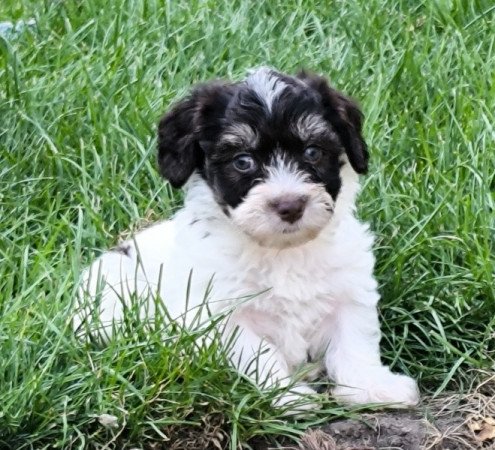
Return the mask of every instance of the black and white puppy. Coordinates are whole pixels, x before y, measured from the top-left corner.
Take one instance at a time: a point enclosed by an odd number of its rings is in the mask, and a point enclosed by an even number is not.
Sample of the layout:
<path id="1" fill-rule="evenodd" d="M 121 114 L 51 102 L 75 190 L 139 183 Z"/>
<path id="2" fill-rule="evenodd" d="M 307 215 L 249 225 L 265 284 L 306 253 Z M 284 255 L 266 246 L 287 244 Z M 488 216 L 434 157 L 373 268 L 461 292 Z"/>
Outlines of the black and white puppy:
<path id="1" fill-rule="evenodd" d="M 174 217 L 137 233 L 133 239 L 102 255 L 84 273 L 82 291 L 94 299 L 100 289 L 99 318 L 108 328 L 123 317 L 123 304 L 133 295 L 145 297 L 161 296 L 173 317 L 186 313 L 186 303 L 192 311 L 203 302 L 208 290 L 209 309 L 214 312 L 231 309 L 225 333 L 236 328 L 238 335 L 232 350 L 232 359 L 240 370 L 245 370 L 264 386 L 288 384 L 290 376 L 309 358 L 321 361 L 329 378 L 337 384 L 332 393 L 341 402 L 357 404 L 374 402 L 413 405 L 420 399 L 414 379 L 392 372 L 381 363 L 379 349 L 380 331 L 377 313 L 378 292 L 373 273 L 372 237 L 367 227 L 354 217 L 355 198 L 359 188 L 358 175 L 367 172 L 368 152 L 361 133 L 362 115 L 355 103 L 329 86 L 323 78 L 303 73 L 295 77 L 281 74 L 271 69 L 261 68 L 250 73 L 244 81 L 230 83 L 214 82 L 196 87 L 188 97 L 174 106 L 159 123 L 158 164 L 162 175 L 176 188 L 186 185 L 185 205 Z M 297 384 L 291 396 L 281 399 L 282 404 L 297 395 L 314 392 L 307 384 Z M 83 321 L 89 307 L 80 307 L 76 327 Z M 143 310 L 143 316 L 153 316 L 153 301 Z"/>

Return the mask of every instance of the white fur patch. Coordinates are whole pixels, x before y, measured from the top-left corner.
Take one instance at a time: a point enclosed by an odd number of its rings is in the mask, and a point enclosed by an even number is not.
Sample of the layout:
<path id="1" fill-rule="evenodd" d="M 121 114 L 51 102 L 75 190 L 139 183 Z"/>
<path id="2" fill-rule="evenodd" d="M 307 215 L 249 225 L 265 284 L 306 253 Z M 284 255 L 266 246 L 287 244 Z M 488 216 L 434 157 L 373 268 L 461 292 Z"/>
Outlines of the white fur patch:
<path id="1" fill-rule="evenodd" d="M 267 168 L 268 175 L 267 182 L 277 186 L 278 189 L 290 191 L 300 189 L 301 185 L 307 181 L 308 174 L 298 170 L 297 165 L 289 159 L 282 153 L 277 153 L 275 157 L 271 159 L 271 163 Z"/>
<path id="2" fill-rule="evenodd" d="M 246 80 L 246 84 L 257 93 L 260 98 L 266 105 L 269 112 L 271 112 L 274 100 L 289 86 L 277 76 L 277 74 L 268 68 L 261 68 L 250 73 Z"/>

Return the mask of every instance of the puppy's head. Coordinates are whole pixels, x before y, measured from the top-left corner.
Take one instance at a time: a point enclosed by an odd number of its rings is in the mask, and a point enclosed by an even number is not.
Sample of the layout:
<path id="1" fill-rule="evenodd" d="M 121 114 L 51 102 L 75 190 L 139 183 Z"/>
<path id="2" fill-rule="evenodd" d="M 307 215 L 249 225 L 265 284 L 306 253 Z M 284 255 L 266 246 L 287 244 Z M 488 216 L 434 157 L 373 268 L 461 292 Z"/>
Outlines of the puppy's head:
<path id="1" fill-rule="evenodd" d="M 216 200 L 224 212 L 236 226 L 261 245 L 281 248 L 298 245 L 315 238 L 332 217 L 342 186 L 341 173 L 349 163 L 356 174 L 367 172 L 368 152 L 361 134 L 362 115 L 356 105 L 348 98 L 330 87 L 323 78 L 304 73 L 295 77 L 284 75 L 270 69 L 263 68 L 253 72 L 242 82 L 229 84 L 216 82 L 200 86 L 162 118 L 159 125 L 158 162 L 161 174 L 175 187 L 181 187 L 196 170 L 201 175 L 213 192 Z"/>

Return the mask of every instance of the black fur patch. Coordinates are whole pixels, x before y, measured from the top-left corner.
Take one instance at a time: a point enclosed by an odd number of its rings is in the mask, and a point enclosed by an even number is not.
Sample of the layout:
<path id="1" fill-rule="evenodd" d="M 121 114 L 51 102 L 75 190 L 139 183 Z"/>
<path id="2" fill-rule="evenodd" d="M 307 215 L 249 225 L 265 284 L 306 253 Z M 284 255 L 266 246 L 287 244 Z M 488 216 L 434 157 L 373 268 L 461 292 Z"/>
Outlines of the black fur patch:
<path id="1" fill-rule="evenodd" d="M 128 257 L 131 257 L 131 249 L 130 245 L 126 244 L 123 244 L 119 245 L 113 250 L 124 255 Z"/>
<path id="2" fill-rule="evenodd" d="M 220 204 L 237 207 L 252 187 L 266 177 L 267 169 L 276 154 L 281 154 L 301 171 L 308 173 L 312 181 L 324 184 L 328 193 L 336 200 L 341 186 L 339 157 L 345 152 L 353 169 L 360 174 L 367 171 L 368 155 L 366 145 L 361 135 L 362 115 L 353 101 L 331 88 L 323 78 L 303 73 L 295 77 L 269 72 L 275 77 L 272 84 L 277 86 L 278 92 L 268 104 L 261 93 L 248 82 L 229 84 L 216 82 L 198 87 L 188 97 L 173 108 L 159 123 L 158 160 L 161 173 L 175 187 L 181 187 L 196 169 L 211 187 Z M 238 144 L 221 138 L 225 131 L 237 125 L 250 127 L 256 135 L 255 144 Z M 298 131 L 297 122 L 309 115 L 322 122 L 318 132 L 302 136 Z M 233 160 L 240 154 L 248 154 L 256 161 L 256 170 L 248 173 L 242 173 L 234 167 Z M 322 158 L 315 164 L 305 163 L 304 152 L 308 146 L 316 146 L 322 150 Z M 246 139 L 240 142 L 250 142 Z"/>

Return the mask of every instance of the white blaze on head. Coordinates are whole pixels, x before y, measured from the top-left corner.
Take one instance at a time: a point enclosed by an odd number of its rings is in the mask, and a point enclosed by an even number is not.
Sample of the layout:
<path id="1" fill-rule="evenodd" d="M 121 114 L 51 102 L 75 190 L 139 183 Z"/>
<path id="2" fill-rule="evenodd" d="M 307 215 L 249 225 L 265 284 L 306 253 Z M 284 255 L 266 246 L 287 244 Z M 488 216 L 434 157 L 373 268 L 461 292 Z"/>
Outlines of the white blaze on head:
<path id="1" fill-rule="evenodd" d="M 266 67 L 262 67 L 250 73 L 245 82 L 259 97 L 265 104 L 269 112 L 271 112 L 273 103 L 274 101 L 288 85 L 283 81 L 280 78 L 274 71 Z"/>
<path id="2" fill-rule="evenodd" d="M 275 157 L 272 158 L 270 166 L 267 167 L 268 176 L 265 183 L 269 184 L 274 196 L 286 194 L 295 194 L 302 193 L 307 187 L 305 187 L 308 176 L 306 173 L 299 171 L 296 164 L 285 158 L 283 154 L 278 153 Z"/>

